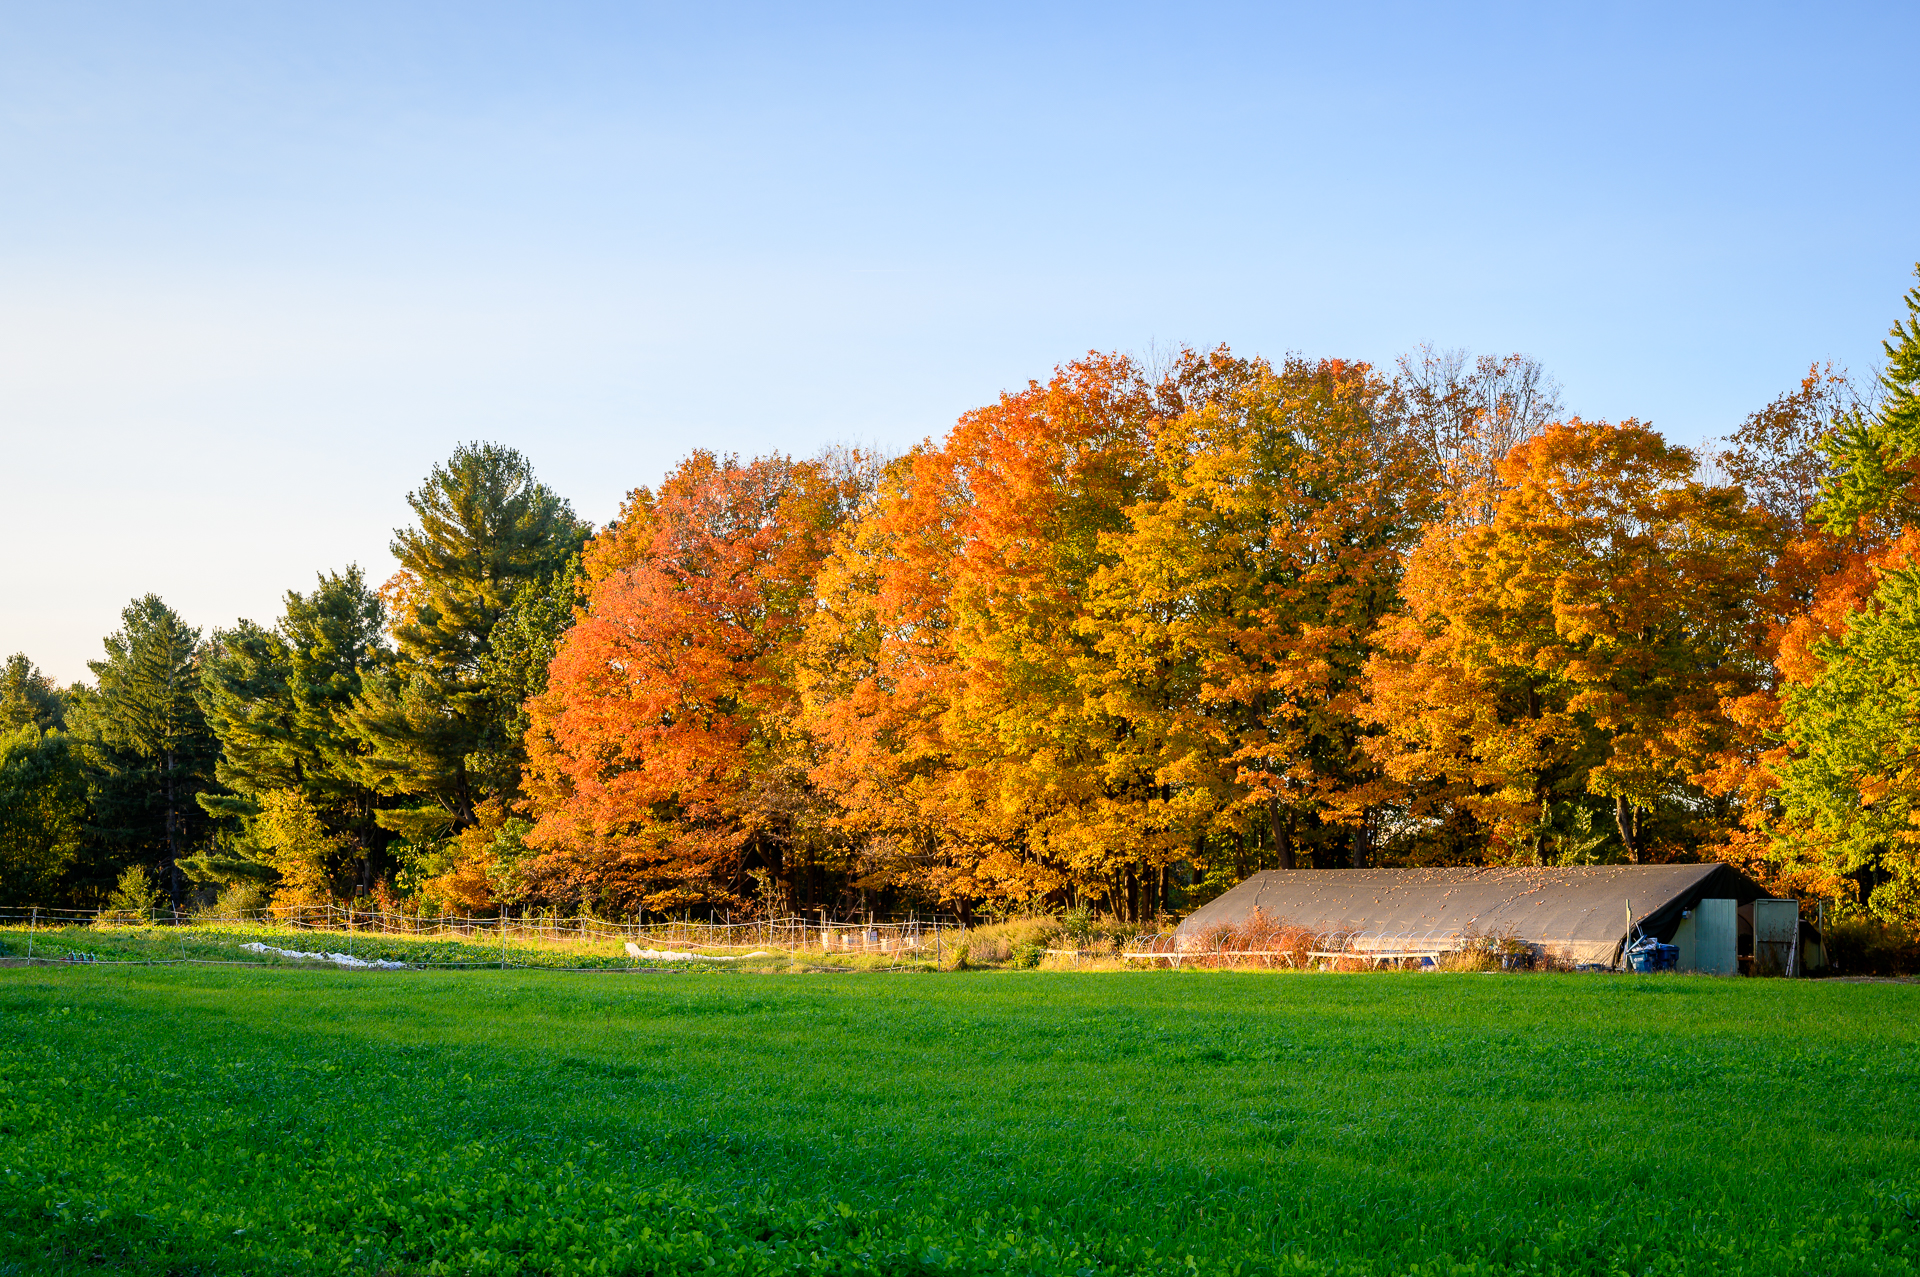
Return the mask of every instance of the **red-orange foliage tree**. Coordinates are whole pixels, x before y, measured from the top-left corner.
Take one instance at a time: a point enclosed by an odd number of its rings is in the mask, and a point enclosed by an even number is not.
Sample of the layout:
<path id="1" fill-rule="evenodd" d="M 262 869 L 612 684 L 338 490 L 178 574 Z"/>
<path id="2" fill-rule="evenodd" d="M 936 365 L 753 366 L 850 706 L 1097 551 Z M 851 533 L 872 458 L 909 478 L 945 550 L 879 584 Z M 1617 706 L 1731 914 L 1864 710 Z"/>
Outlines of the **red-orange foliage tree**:
<path id="1" fill-rule="evenodd" d="M 811 630 L 806 689 L 809 722 L 823 753 L 814 777 L 840 800 L 849 832 L 867 848 L 868 881 L 906 883 L 945 900 L 1035 899 L 1072 883 L 1048 835 L 1050 818 L 1082 799 L 1075 785 L 1093 748 L 1079 719 L 1071 662 L 1090 645 L 1080 630 L 1089 576 L 1101 560 L 1100 533 L 1114 529 L 1139 480 L 1144 420 L 1158 408 L 1153 388 L 1125 358 L 1092 356 L 962 417 L 941 447 L 923 447 L 897 465 L 823 571 L 820 609 Z"/>
<path id="2" fill-rule="evenodd" d="M 798 767 L 792 677 L 793 642 L 812 607 L 815 574 L 856 482 L 820 464 L 770 457 L 743 463 L 697 451 L 653 494 L 635 493 L 621 523 L 602 534 L 584 557 L 592 582 L 584 610 L 553 660 L 548 690 L 531 708 L 529 788 L 536 820 L 527 842 L 542 854 L 526 871 L 546 894 L 615 909 L 669 912 L 699 905 L 729 907 L 741 905 L 741 878 L 750 856 L 776 866 L 801 814 L 791 792 Z"/>

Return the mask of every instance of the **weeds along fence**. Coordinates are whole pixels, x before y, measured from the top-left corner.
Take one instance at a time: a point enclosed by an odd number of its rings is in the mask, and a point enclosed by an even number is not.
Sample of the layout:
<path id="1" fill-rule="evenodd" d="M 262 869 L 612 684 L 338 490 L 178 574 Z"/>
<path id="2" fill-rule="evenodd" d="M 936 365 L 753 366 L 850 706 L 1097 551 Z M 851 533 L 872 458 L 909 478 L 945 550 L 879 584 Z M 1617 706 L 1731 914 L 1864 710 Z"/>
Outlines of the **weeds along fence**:
<path id="1" fill-rule="evenodd" d="M 225 926 L 284 933 L 313 932 L 376 934 L 422 939 L 444 938 L 499 943 L 633 942 L 650 948 L 691 951 L 765 947 L 797 952 L 918 956 L 966 944 L 967 928 L 955 919 L 935 917 L 886 922 L 832 922 L 794 916 L 735 922 L 678 920 L 646 922 L 540 913 L 488 918 L 448 915 L 432 916 L 322 904 L 233 913 L 210 910 L 155 910 L 144 913 L 113 910 L 33 909 L 0 911 L 0 928 L 72 927 L 107 928 Z"/>
<path id="2" fill-rule="evenodd" d="M 1258 967 L 1303 970 L 1356 971 L 1391 969 L 1452 970 L 1562 971 L 1604 969 L 1594 964 L 1576 962 L 1563 953 L 1521 939 L 1511 931 L 1489 932 L 1471 928 L 1367 929 L 1352 925 L 1306 927 L 1257 914 L 1236 924 L 1222 924 L 1195 936 L 1180 937 L 1171 932 L 1142 937 L 1121 954 L 1126 960 L 1175 967 Z"/>
<path id="3" fill-rule="evenodd" d="M 1126 961 L 1179 967 L 1259 967 L 1275 969 L 1350 971 L 1389 968 L 1432 968 L 1472 947 L 1470 939 L 1453 930 L 1398 931 L 1368 930 L 1353 927 L 1311 928 L 1257 918 L 1235 926 L 1221 926 L 1195 937 L 1178 938 L 1171 932 L 1142 937 L 1121 954 Z"/>

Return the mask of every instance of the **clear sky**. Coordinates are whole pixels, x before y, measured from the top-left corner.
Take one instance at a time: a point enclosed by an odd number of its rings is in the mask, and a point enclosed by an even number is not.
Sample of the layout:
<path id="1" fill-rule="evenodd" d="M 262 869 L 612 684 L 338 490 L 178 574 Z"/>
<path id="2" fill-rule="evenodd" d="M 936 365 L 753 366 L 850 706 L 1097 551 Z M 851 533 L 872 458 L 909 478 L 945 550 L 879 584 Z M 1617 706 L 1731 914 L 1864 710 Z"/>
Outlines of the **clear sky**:
<path id="1" fill-rule="evenodd" d="M 1420 342 L 1539 357 L 1584 416 L 1643 418 L 1688 443 L 1724 432 L 1822 358 L 1869 369 L 1920 251 L 1920 5 L 1264 5 L 766 6 L 528 3 L 104 4 L 0 3 L 0 655 L 20 648 L 62 680 L 81 677 L 129 598 L 151 590 L 206 628 L 277 617 L 281 592 L 354 560 L 382 580 L 407 491 L 462 439 L 509 442 L 595 523 L 693 447 L 806 454 L 835 441 L 906 447 L 975 405 L 1090 349 L 1138 351 L 1184 343 L 1388 361 Z"/>

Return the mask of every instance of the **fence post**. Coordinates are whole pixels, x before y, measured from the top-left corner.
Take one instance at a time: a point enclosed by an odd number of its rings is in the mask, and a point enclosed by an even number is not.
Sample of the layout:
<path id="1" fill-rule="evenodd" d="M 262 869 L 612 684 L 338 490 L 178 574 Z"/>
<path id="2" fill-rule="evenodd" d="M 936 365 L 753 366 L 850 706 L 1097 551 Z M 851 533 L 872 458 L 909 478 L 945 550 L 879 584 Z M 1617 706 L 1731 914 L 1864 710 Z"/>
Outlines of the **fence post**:
<path id="1" fill-rule="evenodd" d="M 30 918 L 29 943 L 27 957 L 29 965 L 32 961 L 35 930 L 37 926 L 37 907 L 33 907 Z"/>
<path id="2" fill-rule="evenodd" d="M 507 938 L 507 911 L 503 904 L 501 911 L 501 949 L 500 968 L 503 972 L 506 968 Z"/>

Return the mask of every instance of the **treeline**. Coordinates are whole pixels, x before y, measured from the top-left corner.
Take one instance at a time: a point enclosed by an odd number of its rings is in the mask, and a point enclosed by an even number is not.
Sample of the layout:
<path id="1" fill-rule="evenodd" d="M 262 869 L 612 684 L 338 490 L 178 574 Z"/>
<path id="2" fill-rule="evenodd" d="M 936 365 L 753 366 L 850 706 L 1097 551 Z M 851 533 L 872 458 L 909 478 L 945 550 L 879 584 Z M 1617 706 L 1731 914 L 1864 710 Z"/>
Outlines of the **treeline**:
<path id="1" fill-rule="evenodd" d="M 357 894 L 474 911 L 548 906 L 618 914 L 1090 905 L 1133 921 L 1181 908 L 1262 867 L 1731 860 L 1780 890 L 1900 922 L 1920 917 L 1914 766 L 1920 739 L 1920 407 L 1920 288 L 1871 386 L 1820 367 L 1705 454 L 1674 445 L 1644 424 L 1570 418 L 1531 361 L 1417 353 L 1388 374 L 1360 363 L 1186 351 L 1164 369 L 1095 355 L 962 417 L 947 437 L 892 459 L 839 449 L 808 460 L 693 455 L 594 533 L 508 449 L 464 447 L 410 498 L 418 521 L 393 542 L 402 570 L 376 590 L 354 568 L 289 595 L 279 623 L 200 635 L 152 597 L 130 606 L 88 685 L 55 690 L 18 656 L 8 668 L 0 793 L 9 897 L 130 903 L 151 866 L 165 895 L 294 902 Z"/>

